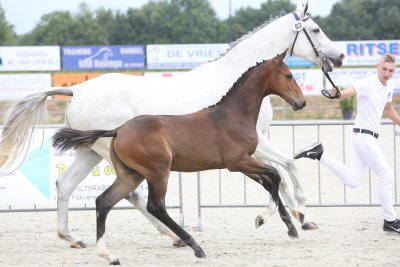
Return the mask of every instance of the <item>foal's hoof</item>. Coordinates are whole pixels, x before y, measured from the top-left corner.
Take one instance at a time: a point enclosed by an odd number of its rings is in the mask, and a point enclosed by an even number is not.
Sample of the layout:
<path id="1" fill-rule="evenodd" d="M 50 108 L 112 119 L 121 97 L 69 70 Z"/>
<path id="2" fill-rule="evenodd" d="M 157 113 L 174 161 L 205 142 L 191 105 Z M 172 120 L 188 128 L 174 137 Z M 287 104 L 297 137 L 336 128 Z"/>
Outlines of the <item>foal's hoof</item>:
<path id="1" fill-rule="evenodd" d="M 298 233 L 296 229 L 294 228 L 293 228 L 289 230 L 288 233 L 289 237 L 294 238 L 298 238 Z"/>
<path id="2" fill-rule="evenodd" d="M 70 247 L 73 248 L 78 248 L 76 249 L 82 248 L 86 248 L 87 246 L 84 242 L 80 241 L 76 242 L 74 242 L 70 244 Z"/>
<path id="3" fill-rule="evenodd" d="M 110 261 L 110 265 L 121 265 L 119 261 L 119 259 L 115 259 L 117 260 L 113 260 L 111 263 Z"/>
<path id="4" fill-rule="evenodd" d="M 264 224 L 264 220 L 262 216 L 260 215 L 258 215 L 255 219 L 255 227 L 256 229 L 260 227 L 260 226 Z"/>
<path id="5" fill-rule="evenodd" d="M 314 230 L 319 229 L 319 228 L 316 223 L 312 222 L 308 222 L 306 223 L 305 223 L 302 225 L 302 229 L 305 230 Z"/>
<path id="6" fill-rule="evenodd" d="M 206 256 L 206 255 L 202 248 L 198 247 L 195 251 L 195 256 L 198 258 L 205 258 Z"/>
<path id="7" fill-rule="evenodd" d="M 179 240 L 175 240 L 173 243 L 173 246 L 176 247 L 185 247 L 186 245 L 181 239 L 177 239 Z"/>

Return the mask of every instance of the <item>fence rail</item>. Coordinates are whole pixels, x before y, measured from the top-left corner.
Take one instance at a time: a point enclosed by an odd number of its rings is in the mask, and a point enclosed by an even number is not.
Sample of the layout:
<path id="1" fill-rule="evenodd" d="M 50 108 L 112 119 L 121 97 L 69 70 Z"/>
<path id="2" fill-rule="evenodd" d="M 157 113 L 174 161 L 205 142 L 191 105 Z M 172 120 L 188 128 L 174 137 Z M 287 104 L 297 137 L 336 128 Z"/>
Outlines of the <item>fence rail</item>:
<path id="1" fill-rule="evenodd" d="M 305 192 L 308 207 L 368 206 L 380 206 L 377 191 L 378 183 L 378 177 L 370 171 L 362 186 L 356 189 L 350 189 L 343 185 L 336 177 L 320 166 L 319 161 L 305 160 L 301 159 L 296 161 L 299 177 L 303 180 L 302 185 Z M 354 122 L 341 120 L 329 121 L 316 121 L 273 121 L 268 134 L 269 140 L 282 150 L 290 158 L 298 150 L 318 140 L 322 142 L 325 148 L 338 159 L 349 164 L 351 153 L 349 138 Z M 203 189 L 204 185 L 210 186 L 211 179 L 198 172 L 198 228 L 202 229 L 202 220 L 201 211 L 205 208 L 255 207 L 264 207 L 268 205 L 265 192 L 261 186 L 253 185 L 243 176 L 242 180 L 237 178 L 234 184 L 229 177 L 231 175 L 223 171 L 218 171 L 219 178 L 214 191 L 217 196 L 210 196 L 209 189 L 205 195 Z M 399 143 L 397 139 L 400 135 L 397 127 L 390 120 L 383 120 L 379 141 L 386 157 L 394 172 L 395 177 L 394 188 L 394 201 L 396 206 L 400 206 L 398 193 L 399 191 L 398 172 L 397 167 L 400 161 L 398 157 Z M 290 181 L 288 175 L 282 170 L 285 181 Z M 237 196 L 240 191 L 241 197 L 229 197 L 229 193 Z M 292 183 L 288 182 L 289 188 Z"/>

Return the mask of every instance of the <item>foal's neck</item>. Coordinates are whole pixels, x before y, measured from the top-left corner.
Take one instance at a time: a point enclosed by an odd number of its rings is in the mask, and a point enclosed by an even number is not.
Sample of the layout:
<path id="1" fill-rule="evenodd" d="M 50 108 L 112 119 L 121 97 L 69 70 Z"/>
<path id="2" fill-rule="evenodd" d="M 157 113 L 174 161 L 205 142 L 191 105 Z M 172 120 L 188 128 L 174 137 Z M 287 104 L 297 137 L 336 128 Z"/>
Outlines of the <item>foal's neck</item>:
<path id="1" fill-rule="evenodd" d="M 250 118 L 256 123 L 262 102 L 265 96 L 269 95 L 271 93 L 265 88 L 266 80 L 269 76 L 267 62 L 264 62 L 246 72 L 247 77 L 243 77 L 237 81 L 225 97 L 215 106 L 224 110 L 229 110 L 229 114 L 232 114 L 237 121 L 243 118 L 247 120 Z"/>

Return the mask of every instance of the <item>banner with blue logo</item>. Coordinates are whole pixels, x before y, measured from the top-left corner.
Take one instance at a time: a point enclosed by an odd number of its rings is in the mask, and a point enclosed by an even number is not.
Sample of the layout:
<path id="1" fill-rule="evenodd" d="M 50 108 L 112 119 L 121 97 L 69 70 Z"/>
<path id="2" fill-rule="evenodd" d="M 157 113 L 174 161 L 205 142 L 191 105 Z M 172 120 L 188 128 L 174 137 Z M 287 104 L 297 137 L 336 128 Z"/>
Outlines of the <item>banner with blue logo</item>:
<path id="1" fill-rule="evenodd" d="M 144 69 L 145 65 L 145 54 L 143 45 L 126 45 L 122 46 L 62 46 L 62 66 L 63 70 L 115 70 L 138 69 Z"/>

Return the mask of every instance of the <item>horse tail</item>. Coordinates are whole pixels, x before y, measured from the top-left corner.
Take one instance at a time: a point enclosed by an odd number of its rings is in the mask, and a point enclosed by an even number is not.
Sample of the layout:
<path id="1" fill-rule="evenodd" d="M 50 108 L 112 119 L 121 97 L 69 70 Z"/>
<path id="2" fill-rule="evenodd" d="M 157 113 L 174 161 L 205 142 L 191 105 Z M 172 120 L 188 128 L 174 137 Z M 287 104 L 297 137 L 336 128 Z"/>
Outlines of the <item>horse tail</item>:
<path id="1" fill-rule="evenodd" d="M 8 173 L 16 169 L 22 162 L 28 152 L 29 147 L 32 142 L 35 126 L 40 123 L 45 126 L 47 117 L 46 100 L 48 96 L 59 95 L 73 96 L 73 92 L 70 88 L 56 87 L 57 88 L 52 87 L 51 90 L 29 95 L 20 100 L 15 101 L 11 103 L 5 116 L 3 131 L 2 131 L 0 143 L 0 170 L 2 174 Z M 18 159 L 20 163 L 15 163 Z"/>
<path id="2" fill-rule="evenodd" d="M 63 151 L 71 149 L 88 148 L 101 137 L 116 137 L 117 133 L 116 129 L 112 130 L 94 130 L 84 131 L 68 128 L 62 128 L 55 133 L 52 138 L 52 145 L 60 151 Z"/>

